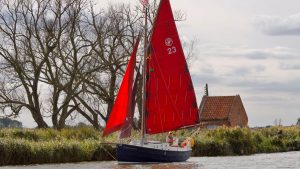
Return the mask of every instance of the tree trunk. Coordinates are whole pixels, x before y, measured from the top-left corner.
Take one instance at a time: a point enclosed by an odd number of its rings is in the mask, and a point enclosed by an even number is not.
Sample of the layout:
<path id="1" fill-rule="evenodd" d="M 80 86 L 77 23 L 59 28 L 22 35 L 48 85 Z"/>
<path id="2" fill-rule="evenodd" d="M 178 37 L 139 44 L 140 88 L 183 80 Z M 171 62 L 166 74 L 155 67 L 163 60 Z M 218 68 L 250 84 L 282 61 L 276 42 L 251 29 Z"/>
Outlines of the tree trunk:
<path id="1" fill-rule="evenodd" d="M 32 110 L 31 113 L 34 120 L 37 124 L 37 128 L 47 128 L 49 127 L 45 121 L 44 120 L 42 116 L 41 117 L 41 112 L 39 111 Z"/>
<path id="2" fill-rule="evenodd" d="M 113 69 L 113 68 L 110 69 L 111 73 L 111 76 L 109 90 L 109 96 L 107 104 L 108 105 L 106 118 L 107 120 L 112 110 L 113 104 L 114 106 L 115 94 L 114 96 L 116 81 L 116 73 Z"/>

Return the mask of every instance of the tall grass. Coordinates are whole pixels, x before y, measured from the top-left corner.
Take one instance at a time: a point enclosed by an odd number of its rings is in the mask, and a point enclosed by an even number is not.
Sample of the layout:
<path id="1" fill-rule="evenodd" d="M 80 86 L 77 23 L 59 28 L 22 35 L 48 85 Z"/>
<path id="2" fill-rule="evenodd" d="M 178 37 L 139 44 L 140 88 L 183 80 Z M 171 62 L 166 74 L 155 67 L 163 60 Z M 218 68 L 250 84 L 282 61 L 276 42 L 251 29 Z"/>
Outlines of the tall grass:
<path id="1" fill-rule="evenodd" d="M 107 155 L 107 151 L 113 154 L 115 150 L 110 146 L 100 145 L 98 141 L 94 140 L 76 141 L 77 140 L 53 141 L 48 141 L 34 142 L 22 139 L 0 139 L 0 165 L 8 165 L 25 164 L 48 163 L 78 162 L 82 161 L 105 160 L 112 160 L 111 156 Z"/>
<path id="2" fill-rule="evenodd" d="M 51 129 L 0 129 L 0 165 L 11 165 L 26 164 L 49 163 L 79 162 L 82 161 L 107 160 L 111 160 L 114 158 L 110 154 L 115 154 L 115 150 L 112 146 L 100 144 L 100 139 L 101 137 L 100 132 L 90 128 L 84 127 L 86 128 L 66 129 L 59 131 Z"/>
<path id="3" fill-rule="evenodd" d="M 300 126 L 292 126 L 290 127 L 275 127 L 258 129 L 240 128 L 239 127 L 233 128 L 222 127 L 215 130 L 207 131 L 202 131 L 202 133 L 195 138 L 196 142 L 195 147 L 193 150 L 193 155 L 196 156 L 238 155 L 245 155 L 257 153 L 270 153 L 275 152 L 296 151 L 300 151 Z"/>
<path id="4" fill-rule="evenodd" d="M 92 128 L 86 127 L 74 128 L 64 129 L 59 131 L 51 129 L 0 129 L 0 165 L 34 164 L 39 163 L 60 163 L 69 162 L 113 160 L 113 156 L 115 156 L 115 147 L 100 143 L 103 142 L 117 142 L 117 134 L 112 135 L 107 138 L 102 138 L 100 132 Z M 300 151 L 300 126 L 293 126 L 291 127 L 275 127 L 258 129 L 240 128 L 230 128 L 222 127 L 214 130 L 206 131 L 201 131 L 195 138 L 195 145 L 193 149 L 193 156 L 211 156 L 234 155 L 244 155 L 256 153 L 265 153 L 291 151 Z M 195 130 L 181 130 L 176 132 L 176 136 L 181 140 L 191 135 Z M 156 135 L 148 136 L 148 140 L 157 140 L 164 141 L 166 134 L 158 134 Z M 139 139 L 139 131 L 133 132 L 133 138 Z"/>
<path id="5" fill-rule="evenodd" d="M 80 127 L 76 128 L 68 128 L 60 130 L 60 131 L 52 129 L 1 129 L 0 127 L 0 138 L 3 137 L 8 138 L 19 139 L 23 139 L 33 141 L 40 141 L 59 140 L 63 139 L 72 140 L 79 140 L 92 139 L 97 140 L 101 138 L 100 132 L 92 128 L 88 127 Z"/>

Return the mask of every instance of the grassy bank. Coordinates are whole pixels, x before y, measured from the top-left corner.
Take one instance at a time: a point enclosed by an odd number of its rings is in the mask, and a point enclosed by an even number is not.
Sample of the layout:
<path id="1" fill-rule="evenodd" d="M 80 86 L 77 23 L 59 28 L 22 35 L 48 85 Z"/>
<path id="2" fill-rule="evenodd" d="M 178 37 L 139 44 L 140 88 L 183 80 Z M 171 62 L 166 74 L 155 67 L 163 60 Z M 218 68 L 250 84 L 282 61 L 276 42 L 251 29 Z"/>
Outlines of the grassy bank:
<path id="1" fill-rule="evenodd" d="M 108 154 L 115 154 L 115 150 L 112 146 L 100 144 L 100 132 L 90 128 L 77 128 L 75 129 L 66 129 L 59 131 L 51 129 L 0 129 L 0 165 L 10 165 L 27 164 L 50 163 L 81 162 L 79 161 L 97 161 L 110 160 L 114 159 Z"/>
<path id="2" fill-rule="evenodd" d="M 209 131 L 205 131 L 196 137 L 196 142 L 193 153 L 194 156 L 211 156 L 234 155 L 247 155 L 257 153 L 270 153 L 277 152 L 296 151 L 300 151 L 300 126 L 284 127 L 277 127 L 265 128 L 259 129 L 237 128 L 219 128 L 215 130 Z"/>
<path id="3" fill-rule="evenodd" d="M 91 128 L 73 128 L 59 131 L 51 129 L 0 129 L 0 165 L 32 164 L 39 163 L 55 163 L 103 160 L 112 160 L 111 154 L 115 155 L 115 150 L 112 146 L 99 143 L 104 141 L 99 132 Z M 210 131 L 202 131 L 195 139 L 195 146 L 193 150 L 193 156 L 210 156 L 233 155 L 241 155 L 259 153 L 265 153 L 291 151 L 300 151 L 300 126 L 294 126 L 292 127 L 275 127 L 259 129 L 235 128 L 220 128 Z M 182 139 L 191 134 L 193 130 L 176 131 L 176 136 Z M 163 141 L 165 138 L 165 134 L 158 134 L 149 139 L 159 140 Z M 108 143 L 117 140 L 117 134 L 105 139 Z M 137 137 L 138 131 L 133 134 Z"/>

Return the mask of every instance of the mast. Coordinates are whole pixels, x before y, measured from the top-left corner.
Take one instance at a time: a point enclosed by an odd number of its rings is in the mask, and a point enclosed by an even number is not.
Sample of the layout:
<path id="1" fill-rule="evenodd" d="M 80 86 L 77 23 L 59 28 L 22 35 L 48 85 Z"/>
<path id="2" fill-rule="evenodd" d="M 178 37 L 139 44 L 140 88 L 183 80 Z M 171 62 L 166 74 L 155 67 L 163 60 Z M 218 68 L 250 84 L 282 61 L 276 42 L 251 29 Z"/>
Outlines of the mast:
<path id="1" fill-rule="evenodd" d="M 148 4 L 144 5 L 145 25 L 144 23 L 144 49 L 143 70 L 143 88 L 142 93 L 143 91 L 142 100 L 142 109 L 141 126 L 141 145 L 143 145 L 145 141 L 145 123 L 146 105 L 146 79 L 147 61 L 147 30 L 148 32 L 147 25 L 147 15 L 148 11 L 147 8 Z"/>

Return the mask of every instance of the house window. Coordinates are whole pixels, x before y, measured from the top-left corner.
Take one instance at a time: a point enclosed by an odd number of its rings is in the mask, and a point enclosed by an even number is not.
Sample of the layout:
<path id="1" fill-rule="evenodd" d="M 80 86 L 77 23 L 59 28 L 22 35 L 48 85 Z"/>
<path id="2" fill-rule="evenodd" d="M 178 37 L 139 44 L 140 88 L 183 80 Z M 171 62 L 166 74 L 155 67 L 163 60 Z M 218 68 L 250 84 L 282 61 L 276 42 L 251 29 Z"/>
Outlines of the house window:
<path id="1" fill-rule="evenodd" d="M 207 125 L 206 129 L 211 130 L 215 129 L 219 126 L 217 125 Z"/>

